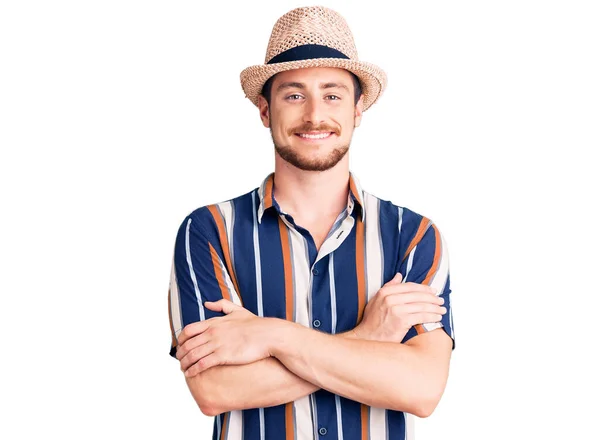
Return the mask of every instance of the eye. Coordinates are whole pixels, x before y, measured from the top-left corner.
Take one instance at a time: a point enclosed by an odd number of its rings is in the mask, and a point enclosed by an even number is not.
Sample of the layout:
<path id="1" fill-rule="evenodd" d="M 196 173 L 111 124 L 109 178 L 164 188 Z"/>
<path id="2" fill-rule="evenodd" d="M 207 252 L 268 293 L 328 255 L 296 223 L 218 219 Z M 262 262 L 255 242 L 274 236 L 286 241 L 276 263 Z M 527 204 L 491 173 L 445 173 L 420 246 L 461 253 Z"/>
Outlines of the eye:
<path id="1" fill-rule="evenodd" d="M 301 98 L 301 95 L 297 94 L 292 94 L 285 98 L 288 100 L 298 100 L 296 99 L 292 99 L 292 97 L 296 97 Z"/>
<path id="2" fill-rule="evenodd" d="M 342 99 L 338 96 L 334 95 L 328 95 L 327 98 L 336 98 L 334 99 L 329 99 L 332 100 L 338 100 Z"/>

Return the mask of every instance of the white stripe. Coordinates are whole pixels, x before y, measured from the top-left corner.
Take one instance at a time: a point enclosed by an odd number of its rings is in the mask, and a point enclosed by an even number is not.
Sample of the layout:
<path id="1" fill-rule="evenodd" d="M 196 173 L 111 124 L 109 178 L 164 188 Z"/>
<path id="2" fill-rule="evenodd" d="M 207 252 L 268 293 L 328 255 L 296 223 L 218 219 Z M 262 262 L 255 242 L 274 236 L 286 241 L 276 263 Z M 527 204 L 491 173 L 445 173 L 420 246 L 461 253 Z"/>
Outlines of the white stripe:
<path id="1" fill-rule="evenodd" d="M 220 266 L 222 274 L 225 280 L 225 283 L 228 289 L 231 298 L 233 303 L 242 306 L 240 297 L 235 288 L 231 279 L 223 262 L 219 259 Z"/>
<path id="2" fill-rule="evenodd" d="M 254 191 L 252 194 L 253 222 L 253 238 L 255 262 L 256 289 L 257 295 L 257 308 L 258 316 L 263 317 L 264 315 L 263 308 L 262 285 L 262 278 L 260 254 L 260 248 L 257 215 L 257 210 L 255 209 L 256 203 L 256 197 Z M 265 431 L 264 408 L 259 408 L 259 436 L 261 440 L 265 440 Z"/>
<path id="3" fill-rule="evenodd" d="M 243 438 L 243 421 L 242 414 L 243 414 L 241 410 L 230 411 L 230 414 L 227 432 L 226 440 L 239 440 Z"/>
<path id="4" fill-rule="evenodd" d="M 262 280 L 260 250 L 259 235 L 257 218 L 257 214 L 254 208 L 256 202 L 254 193 L 252 193 L 253 219 L 253 242 L 254 246 L 255 268 L 256 278 L 257 300 L 257 308 L 258 316 L 262 317 L 264 316 L 263 307 Z"/>
<path id="5" fill-rule="evenodd" d="M 365 201 L 366 214 L 365 231 L 366 243 L 365 247 L 366 253 L 367 285 L 367 297 L 369 301 L 376 294 L 383 284 L 382 268 L 383 266 L 383 259 L 381 243 L 379 217 L 379 200 L 370 194 L 366 194 Z"/>
<path id="6" fill-rule="evenodd" d="M 311 276 L 308 257 L 308 251 L 305 238 L 283 217 L 282 218 L 287 227 L 289 240 L 291 248 L 292 271 L 294 290 L 294 304 L 295 312 L 293 317 L 294 321 L 310 328 L 309 313 L 310 282 Z M 294 408 L 296 415 L 296 440 L 313 440 L 314 431 L 311 413 L 311 400 L 309 395 L 299 399 L 294 402 Z"/>
<path id="7" fill-rule="evenodd" d="M 232 270 L 234 270 L 234 264 L 233 239 L 233 230 L 234 216 L 233 201 L 227 201 L 218 204 L 217 207 L 222 216 L 224 223 L 229 249 L 223 249 L 223 252 L 229 251 L 230 260 L 232 265 Z"/>
<path id="8" fill-rule="evenodd" d="M 405 282 L 412 267 L 413 259 L 414 259 L 414 255 L 418 246 L 419 245 L 415 245 L 415 246 L 411 252 L 410 252 L 407 264 L 406 273 L 403 277 L 403 280 L 401 281 Z"/>
<path id="9" fill-rule="evenodd" d="M 415 430 L 414 417 L 412 414 L 404 412 L 405 422 L 405 439 L 408 440 L 414 440 L 415 436 Z"/>
<path id="10" fill-rule="evenodd" d="M 178 337 L 182 329 L 181 307 L 175 269 L 174 259 L 173 258 L 169 288 L 171 294 L 170 297 L 170 303 L 172 323 L 173 328 L 175 332 L 175 337 Z"/>
<path id="11" fill-rule="evenodd" d="M 186 238 L 185 242 L 186 250 L 186 257 L 188 264 L 190 274 L 194 287 L 194 289 L 199 308 L 200 320 L 203 321 L 205 320 L 205 316 L 203 304 L 200 291 L 199 290 L 193 266 L 191 258 L 190 248 L 189 241 L 189 231 L 192 220 L 193 219 L 189 218 L 187 223 L 186 230 Z"/>
<path id="12" fill-rule="evenodd" d="M 368 301 L 371 300 L 383 285 L 383 253 L 382 249 L 379 212 L 379 199 L 370 194 L 366 193 L 364 200 L 366 212 L 365 231 L 366 243 L 365 247 L 366 253 L 367 286 Z M 369 434 L 371 439 L 386 440 L 386 409 L 382 408 L 370 407 L 369 422 Z"/>
<path id="13" fill-rule="evenodd" d="M 339 395 L 335 395 L 336 411 L 337 418 L 338 440 L 343 440 L 343 428 L 341 410 L 341 404 L 340 397 Z"/>
<path id="14" fill-rule="evenodd" d="M 337 305 L 335 284 L 334 261 L 334 254 L 329 254 L 329 268 L 330 290 L 330 297 L 332 318 L 332 322 L 331 326 L 332 330 L 332 334 L 336 334 L 337 330 Z"/>
<path id="15" fill-rule="evenodd" d="M 399 237 L 401 236 L 402 228 L 403 209 L 402 207 L 398 207 L 398 212 L 399 218 L 398 225 Z"/>
<path id="16" fill-rule="evenodd" d="M 329 255 L 329 267 L 330 289 L 330 296 L 332 315 L 332 334 L 336 334 L 337 330 L 337 305 L 335 284 L 334 261 L 334 255 L 333 253 Z M 338 440 L 343 440 L 343 428 L 341 412 L 341 404 L 339 395 L 335 395 L 335 400 L 337 420 Z"/>
<path id="17" fill-rule="evenodd" d="M 449 265 L 449 261 L 446 243 L 439 229 L 437 231 L 440 236 L 440 257 L 438 269 L 433 278 L 430 285 L 438 290 L 438 296 L 442 293 L 448 279 Z M 427 331 L 442 327 L 442 323 L 438 322 L 436 323 L 428 323 L 422 324 Z"/>

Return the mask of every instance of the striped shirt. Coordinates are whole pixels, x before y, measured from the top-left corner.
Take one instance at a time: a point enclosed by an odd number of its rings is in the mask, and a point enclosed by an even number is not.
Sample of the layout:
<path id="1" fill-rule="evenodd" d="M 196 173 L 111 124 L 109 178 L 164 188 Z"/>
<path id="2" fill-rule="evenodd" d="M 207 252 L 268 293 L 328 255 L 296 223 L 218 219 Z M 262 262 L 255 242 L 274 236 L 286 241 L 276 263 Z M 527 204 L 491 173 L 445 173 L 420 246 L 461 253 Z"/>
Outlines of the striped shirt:
<path id="1" fill-rule="evenodd" d="M 439 230 L 429 219 L 410 210 L 380 199 L 362 190 L 355 175 L 350 172 L 348 202 L 318 250 L 308 230 L 295 223 L 293 218 L 282 210 L 273 196 L 274 174 L 269 175 L 258 188 L 232 200 L 196 209 L 181 224 L 176 238 L 169 290 L 169 314 L 172 341 L 169 355 L 175 357 L 177 338 L 183 327 L 190 323 L 223 315 L 204 308 L 203 303 L 224 298 L 242 306 L 259 316 L 287 319 L 316 330 L 333 334 L 351 330 L 360 322 L 366 303 L 398 272 L 402 273 L 404 282 L 414 282 L 434 286 L 445 300 L 448 311 L 439 323 L 420 324 L 410 329 L 403 342 L 423 332 L 442 327 L 454 341 L 447 246 Z M 325 439 L 362 440 L 413 439 L 412 414 L 371 407 L 321 389 L 311 395 L 280 406 L 226 412 L 214 418 L 213 440 L 320 440 Z"/>

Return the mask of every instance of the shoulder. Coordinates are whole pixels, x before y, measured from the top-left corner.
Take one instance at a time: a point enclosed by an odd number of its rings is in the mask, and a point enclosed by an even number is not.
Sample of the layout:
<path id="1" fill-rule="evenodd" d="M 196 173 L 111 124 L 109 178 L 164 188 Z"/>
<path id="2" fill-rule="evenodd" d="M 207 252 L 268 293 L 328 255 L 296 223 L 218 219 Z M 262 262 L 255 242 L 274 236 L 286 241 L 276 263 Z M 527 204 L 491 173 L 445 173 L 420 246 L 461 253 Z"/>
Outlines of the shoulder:
<path id="1" fill-rule="evenodd" d="M 256 208 L 257 200 L 258 187 L 252 190 L 234 198 L 196 208 L 187 214 L 181 223 L 179 229 L 190 228 L 194 230 L 210 236 L 219 234 L 222 229 L 230 227 L 236 219 L 242 219 L 246 217 L 252 221 L 252 210 Z"/>
<path id="2" fill-rule="evenodd" d="M 388 224 L 395 225 L 400 233 L 401 239 L 406 239 L 410 240 L 418 236 L 422 236 L 432 228 L 436 228 L 434 222 L 427 216 L 414 210 L 390 200 L 383 199 L 363 190 L 362 192 L 367 218 L 377 216 L 381 225 Z"/>

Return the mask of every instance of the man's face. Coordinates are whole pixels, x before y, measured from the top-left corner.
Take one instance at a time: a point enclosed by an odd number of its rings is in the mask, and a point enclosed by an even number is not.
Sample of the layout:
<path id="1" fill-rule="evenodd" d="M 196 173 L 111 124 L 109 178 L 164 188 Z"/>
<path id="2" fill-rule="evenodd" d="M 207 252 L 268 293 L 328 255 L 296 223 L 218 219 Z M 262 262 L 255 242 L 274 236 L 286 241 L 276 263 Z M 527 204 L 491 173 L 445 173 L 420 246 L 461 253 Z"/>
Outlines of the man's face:
<path id="1" fill-rule="evenodd" d="M 276 152 L 287 162 L 300 169 L 307 171 L 325 171 L 335 166 L 347 154 L 355 125 L 359 126 L 362 115 L 363 95 L 355 107 L 354 100 L 354 88 L 351 74 L 344 69 L 332 68 L 305 68 L 282 72 L 275 76 L 272 86 L 270 107 L 263 96 L 259 97 L 259 107 L 263 124 L 270 129 Z"/>

